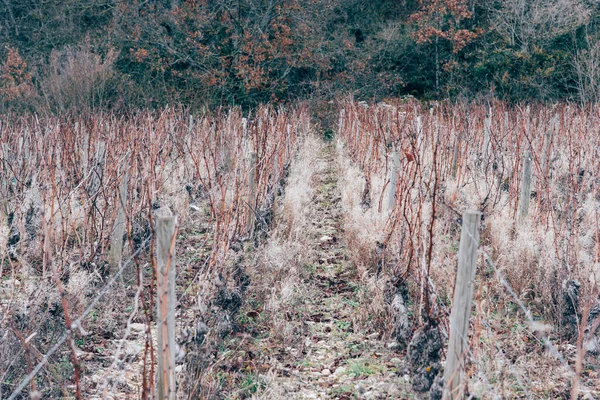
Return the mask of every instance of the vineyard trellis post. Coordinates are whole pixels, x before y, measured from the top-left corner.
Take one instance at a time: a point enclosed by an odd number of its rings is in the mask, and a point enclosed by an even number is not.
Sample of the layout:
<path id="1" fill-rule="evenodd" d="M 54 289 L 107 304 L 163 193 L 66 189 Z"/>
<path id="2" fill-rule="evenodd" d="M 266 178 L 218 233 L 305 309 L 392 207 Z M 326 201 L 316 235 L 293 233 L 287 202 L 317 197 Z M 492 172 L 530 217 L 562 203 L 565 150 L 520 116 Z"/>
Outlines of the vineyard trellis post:
<path id="1" fill-rule="evenodd" d="M 256 152 L 251 152 L 249 158 L 248 185 L 249 189 L 248 206 L 249 208 L 247 224 L 247 232 L 251 235 L 254 227 L 254 223 L 256 218 L 255 214 L 256 204 L 256 176 L 257 160 L 257 156 Z"/>
<path id="2" fill-rule="evenodd" d="M 103 179 L 106 160 L 106 144 L 104 141 L 100 140 L 97 145 L 95 156 L 95 165 L 96 169 L 94 173 L 91 178 L 89 188 L 89 195 L 94 199 L 96 198 L 99 191 L 101 187 Z"/>
<path id="3" fill-rule="evenodd" d="M 489 156 L 489 149 L 491 130 L 491 108 L 490 110 L 490 115 L 485 118 L 484 123 L 484 131 L 483 152 L 483 160 L 487 160 Z"/>
<path id="4" fill-rule="evenodd" d="M 551 120 L 544 136 L 544 141 L 542 153 L 541 167 L 542 181 L 543 183 L 546 180 L 548 167 L 551 154 L 551 148 L 552 136 L 557 133 L 558 116 L 556 114 Z"/>
<path id="5" fill-rule="evenodd" d="M 30 132 L 28 128 L 24 128 L 24 133 L 22 145 L 22 153 L 25 160 L 29 160 L 30 158 Z"/>
<path id="6" fill-rule="evenodd" d="M 458 259 L 458 263 L 450 321 L 450 334 L 446 362 L 444 369 L 444 386 L 443 399 L 448 400 L 462 399 L 464 395 L 463 390 L 463 380 L 465 361 L 465 355 L 468 348 L 468 329 L 473 295 L 477 256 L 477 251 L 479 243 L 479 234 L 478 230 L 481 214 L 476 211 L 464 211 L 462 219 L 462 225 Z"/>
<path id="7" fill-rule="evenodd" d="M 452 164 L 451 168 L 452 178 L 456 179 L 457 175 L 458 165 L 459 150 L 461 139 L 461 135 L 460 130 L 456 136 L 455 137 L 456 128 L 454 122 L 454 117 L 452 120 L 451 136 L 455 136 L 453 152 Z"/>
<path id="8" fill-rule="evenodd" d="M 9 177 L 9 171 L 8 162 L 10 154 L 10 150 L 7 143 L 3 143 L 1 148 L 2 150 L 2 160 L 5 160 L 0 165 L 0 171 L 2 171 L 2 178 L 0 178 L 0 224 L 4 219 L 4 215 L 8 216 L 8 207 L 9 189 L 10 185 L 8 175 Z"/>
<path id="9" fill-rule="evenodd" d="M 273 178 L 272 187 L 273 198 L 272 203 L 272 214 L 273 216 L 277 215 L 277 209 L 278 195 L 280 178 L 279 173 L 279 152 L 277 148 L 275 148 L 272 161 L 273 165 L 272 170 L 272 174 Z"/>
<path id="10" fill-rule="evenodd" d="M 416 123 L 417 141 L 416 145 L 417 147 L 417 151 L 419 155 L 419 159 L 421 160 L 422 158 L 423 150 L 421 147 L 423 140 L 423 127 L 422 120 L 420 115 L 419 114 L 416 118 Z"/>
<path id="11" fill-rule="evenodd" d="M 124 169 L 124 173 L 119 190 L 119 204 L 116 219 L 113 227 L 113 231 L 111 237 L 111 243 L 109 253 L 109 263 L 112 269 L 113 268 L 117 267 L 121 261 L 123 249 L 123 236 L 125 231 L 126 217 L 126 208 L 128 189 L 128 180 L 129 172 L 128 157 L 126 157 L 122 164 L 122 168 Z"/>
<path id="12" fill-rule="evenodd" d="M 520 191 L 519 208 L 518 213 L 518 217 L 519 223 L 523 221 L 527 218 L 529 209 L 531 192 L 532 168 L 532 158 L 529 152 L 525 154 L 523 162 L 523 172 Z"/>
<path id="13" fill-rule="evenodd" d="M 79 122 L 76 122 L 74 127 L 76 136 L 82 138 L 81 148 L 79 148 L 81 167 L 81 169 L 83 176 L 87 175 L 89 168 L 89 133 L 84 127 L 82 123 L 80 126 Z"/>
<path id="14" fill-rule="evenodd" d="M 175 281 L 176 276 L 175 269 L 175 242 L 176 218 L 171 216 L 161 216 L 156 219 L 157 273 L 156 281 L 157 303 L 157 338 L 158 380 L 158 400 L 176 400 L 175 364 L 175 310 L 176 304 Z"/>
<path id="15" fill-rule="evenodd" d="M 398 170 L 399 165 L 400 161 L 400 155 L 398 149 L 394 149 L 392 156 L 392 161 L 391 174 L 389 186 L 388 202 L 387 206 L 387 210 L 389 213 L 393 209 L 395 202 L 396 192 L 397 188 Z"/>
<path id="16" fill-rule="evenodd" d="M 290 155 L 290 140 L 291 132 L 291 124 L 287 124 L 286 131 L 286 149 L 285 156 L 286 160 L 289 159 Z"/>
<path id="17" fill-rule="evenodd" d="M 192 141 L 194 133 L 195 127 L 194 118 L 192 114 L 189 114 L 189 120 L 187 130 L 187 134 L 185 139 L 186 141 L 186 145 L 184 149 L 185 161 L 185 165 L 191 165 L 192 161 Z"/>

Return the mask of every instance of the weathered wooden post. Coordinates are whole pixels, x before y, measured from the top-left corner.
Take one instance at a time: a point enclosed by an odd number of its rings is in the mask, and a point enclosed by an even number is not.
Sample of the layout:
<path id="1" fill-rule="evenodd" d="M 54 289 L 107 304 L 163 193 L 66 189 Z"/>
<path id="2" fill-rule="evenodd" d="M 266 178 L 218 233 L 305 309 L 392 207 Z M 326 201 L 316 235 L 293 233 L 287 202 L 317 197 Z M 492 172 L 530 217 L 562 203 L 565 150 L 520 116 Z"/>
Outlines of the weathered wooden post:
<path id="1" fill-rule="evenodd" d="M 463 379 L 466 353 L 468 349 L 468 330 L 474 287 L 474 282 L 476 269 L 477 251 L 479 243 L 479 234 L 478 230 L 481 214 L 475 211 L 465 211 L 463 214 L 458 263 L 450 321 L 450 334 L 446 362 L 444 368 L 444 384 L 443 399 L 447 400 L 464 399 L 464 388 Z"/>
<path id="2" fill-rule="evenodd" d="M 128 183 L 129 167 L 127 157 L 124 161 L 122 166 L 125 171 L 119 189 L 119 199 L 117 215 L 113 226 L 113 230 L 111 236 L 111 243 L 108 258 L 110 267 L 114 269 L 119 266 L 122 258 L 123 246 L 123 236 L 125 231 L 126 215 L 126 208 L 128 189 Z"/>
<path id="3" fill-rule="evenodd" d="M 483 150 L 482 152 L 483 156 L 483 160 L 487 160 L 489 155 L 489 147 L 491 131 L 491 109 L 490 112 L 489 116 L 485 118 L 484 123 L 484 133 Z"/>
<path id="4" fill-rule="evenodd" d="M 400 161 L 400 156 L 399 152 L 397 148 L 395 148 L 392 154 L 392 164 L 390 180 L 389 187 L 387 207 L 387 211 L 391 212 L 394 206 L 395 202 L 397 186 L 398 172 L 399 165 Z"/>
<path id="5" fill-rule="evenodd" d="M 532 167 L 532 160 L 531 155 L 529 152 L 525 154 L 523 161 L 523 172 L 521 184 L 519 202 L 518 217 L 518 221 L 521 222 L 527 218 L 528 214 L 530 201 L 531 191 Z"/>
<path id="6" fill-rule="evenodd" d="M 1 148 L 1 153 L 3 162 L 0 165 L 0 170 L 2 173 L 2 177 L 0 177 L 0 211 L 8 215 L 8 207 L 9 189 L 10 185 L 9 180 L 9 170 L 10 154 L 11 152 L 8 143 L 2 143 Z"/>
<path id="7" fill-rule="evenodd" d="M 25 161 L 30 159 L 30 141 L 29 136 L 30 138 L 30 133 L 28 128 L 25 128 L 24 133 L 23 140 L 22 153 Z"/>
<path id="8" fill-rule="evenodd" d="M 458 166 L 459 150 L 461 139 L 461 134 L 459 133 L 456 137 L 453 150 L 453 159 L 451 169 L 452 176 L 455 180 L 457 176 Z M 453 126 L 452 131 L 453 135 L 451 136 L 454 136 L 454 128 Z"/>
<path id="9" fill-rule="evenodd" d="M 9 209 L 8 202 L 10 187 L 8 169 L 8 165 L 10 152 L 7 144 L 3 143 L 1 147 L 2 149 L 2 159 L 4 162 L 0 162 L 0 236 L 0 254 L 3 252 L 8 242 L 10 228 L 8 222 Z"/>
<path id="10" fill-rule="evenodd" d="M 423 149 L 421 148 L 423 140 L 423 132 L 422 119 L 420 115 L 419 114 L 416 118 L 416 122 L 417 140 L 417 149 L 419 156 L 420 159 L 422 159 Z"/>
<path id="11" fill-rule="evenodd" d="M 192 114 L 190 114 L 189 119 L 186 140 L 186 146 L 184 150 L 185 158 L 185 165 L 192 165 L 192 158 L 191 153 L 192 143 L 192 139 L 195 128 L 194 118 Z"/>
<path id="12" fill-rule="evenodd" d="M 273 202 L 271 207 L 273 216 L 277 216 L 277 208 L 278 196 L 280 181 L 279 169 L 280 159 L 279 152 L 276 147 L 274 154 L 272 162 L 273 164 L 272 168 L 273 178 L 272 188 L 273 194 Z"/>
<path id="13" fill-rule="evenodd" d="M 248 148 L 248 142 L 250 141 L 248 137 L 248 122 L 246 118 L 242 118 L 242 127 L 243 131 L 242 140 L 243 146 L 242 153 L 243 157 L 246 157 Z"/>
<path id="14" fill-rule="evenodd" d="M 89 195 L 95 199 L 102 184 L 106 159 L 106 150 L 107 152 L 105 141 L 99 140 L 97 145 L 95 157 L 95 165 L 96 169 L 90 179 L 89 190 Z M 89 140 L 87 136 L 85 137 Z"/>
<path id="15" fill-rule="evenodd" d="M 551 143 L 553 134 L 558 134 L 558 115 L 556 115 L 550 120 L 550 125 L 547 130 L 544 136 L 544 141 L 542 153 L 541 166 L 542 182 L 545 182 L 547 176 L 549 161 L 551 158 Z"/>
<path id="16" fill-rule="evenodd" d="M 256 217 L 255 213 L 256 209 L 256 178 L 257 156 L 256 152 L 251 152 L 249 158 L 248 185 L 249 190 L 248 195 L 248 204 L 249 210 L 247 224 L 247 230 L 250 235 L 252 235 L 255 221 Z"/>
<path id="17" fill-rule="evenodd" d="M 287 124 L 286 129 L 286 151 L 285 156 L 286 162 L 289 162 L 289 160 L 291 153 L 290 143 L 291 141 L 291 124 Z"/>
<path id="18" fill-rule="evenodd" d="M 176 400 L 175 365 L 175 309 L 176 305 L 175 286 L 175 240 L 176 218 L 172 216 L 161 216 L 156 218 L 156 241 L 157 263 L 156 291 L 157 295 L 157 336 L 158 380 L 158 400 Z"/>

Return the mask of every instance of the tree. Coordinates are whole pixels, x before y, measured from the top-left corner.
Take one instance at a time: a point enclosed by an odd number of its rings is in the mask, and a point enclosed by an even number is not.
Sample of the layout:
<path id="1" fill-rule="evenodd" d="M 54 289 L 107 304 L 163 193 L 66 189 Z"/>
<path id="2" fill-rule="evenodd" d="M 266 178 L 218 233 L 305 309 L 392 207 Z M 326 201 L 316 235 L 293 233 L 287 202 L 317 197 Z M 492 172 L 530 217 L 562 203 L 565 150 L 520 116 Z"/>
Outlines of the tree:
<path id="1" fill-rule="evenodd" d="M 32 81 L 32 75 L 25 60 L 21 57 L 18 50 L 7 46 L 6 49 L 7 53 L 6 60 L 0 68 L 0 103 L 6 103 L 22 101 L 33 96 L 34 92 Z"/>
<path id="2" fill-rule="evenodd" d="M 314 79 L 317 70 L 327 68 L 327 59 L 321 56 L 319 52 L 323 29 L 318 28 L 319 19 L 315 17 L 322 3 L 308 0 L 227 0 L 215 2 L 202 0 L 189 0 L 168 9 L 156 3 L 132 6 L 130 2 L 121 2 L 118 19 L 120 46 L 123 50 L 121 66 L 140 81 L 160 81 L 172 89 L 172 95 L 180 94 L 182 99 L 191 100 L 195 97 L 212 98 L 211 103 L 255 104 L 259 102 L 283 100 L 307 80 Z"/>
<path id="3" fill-rule="evenodd" d="M 534 46 L 545 47 L 554 39 L 567 33 L 572 32 L 589 21 L 591 10 L 582 0 L 501 0 L 493 3 L 491 9 L 493 17 L 491 23 L 491 28 L 507 41 L 510 46 L 519 47 L 523 50 L 531 50 Z"/>
<path id="4" fill-rule="evenodd" d="M 435 52 L 435 91 L 437 96 L 439 96 L 440 83 L 440 70 L 442 66 L 440 59 L 440 40 L 447 42 L 451 47 L 451 54 L 456 54 L 466 47 L 469 42 L 470 42 L 481 34 L 481 30 L 477 29 L 470 29 L 465 27 L 467 20 L 471 19 L 472 14 L 468 7 L 467 0 L 419 0 L 420 7 L 419 11 L 411 15 L 410 20 L 416 25 L 416 29 L 413 35 L 418 43 L 433 43 Z M 446 63 L 446 69 L 452 68 L 452 63 Z"/>
<path id="5" fill-rule="evenodd" d="M 573 59 L 573 67 L 577 75 L 577 87 L 579 98 L 581 103 L 592 103 L 600 101 L 600 40 L 597 38 L 592 38 L 587 36 L 587 48 L 577 50 Z"/>

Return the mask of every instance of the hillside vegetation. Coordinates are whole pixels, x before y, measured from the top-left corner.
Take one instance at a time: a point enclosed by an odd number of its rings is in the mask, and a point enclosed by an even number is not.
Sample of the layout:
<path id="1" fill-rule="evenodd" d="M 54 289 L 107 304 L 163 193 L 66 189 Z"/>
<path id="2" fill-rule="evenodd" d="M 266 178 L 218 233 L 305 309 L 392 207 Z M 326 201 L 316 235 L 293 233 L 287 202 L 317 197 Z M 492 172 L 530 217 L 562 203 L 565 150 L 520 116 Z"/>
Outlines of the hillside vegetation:
<path id="1" fill-rule="evenodd" d="M 173 0 L 133 1 L 111 0 L 6 0 L 0 3 L 0 41 L 4 44 L 0 50 L 0 102 L 5 109 L 62 112 L 77 109 L 149 107 L 178 103 L 212 107 L 224 104 L 252 107 L 265 102 L 279 102 L 316 97 L 330 99 L 339 94 L 354 93 L 359 100 L 379 99 L 409 95 L 425 99 L 490 99 L 495 97 L 513 102 L 570 100 L 580 102 L 597 101 L 600 78 L 596 62 L 600 54 L 599 8 L 596 2 L 584 0 L 391 0 L 375 1 L 353 0 Z"/>

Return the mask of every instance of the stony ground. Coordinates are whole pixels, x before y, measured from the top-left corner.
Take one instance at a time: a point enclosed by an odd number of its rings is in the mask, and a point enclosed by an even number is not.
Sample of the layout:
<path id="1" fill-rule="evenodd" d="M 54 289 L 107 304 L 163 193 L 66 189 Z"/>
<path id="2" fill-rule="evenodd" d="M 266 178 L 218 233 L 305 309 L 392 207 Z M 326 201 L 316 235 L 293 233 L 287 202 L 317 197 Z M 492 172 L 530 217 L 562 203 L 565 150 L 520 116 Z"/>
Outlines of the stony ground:
<path id="1" fill-rule="evenodd" d="M 307 293 L 304 297 L 303 312 L 293 314 L 293 318 L 303 318 L 299 322 L 306 327 L 303 343 L 295 348 L 280 349 L 288 354 L 288 362 L 278 362 L 273 366 L 267 389 L 256 397 L 263 398 L 310 399 L 387 399 L 412 398 L 403 360 L 384 342 L 378 339 L 379 334 L 367 328 L 354 329 L 354 322 L 363 308 L 358 302 L 356 294 L 359 289 L 359 282 L 354 270 L 347 260 L 338 186 L 332 146 L 325 146 L 322 151 L 320 164 L 315 181 L 318 186 L 309 213 L 314 230 L 310 233 L 314 252 L 314 262 L 307 264 L 304 283 Z"/>

